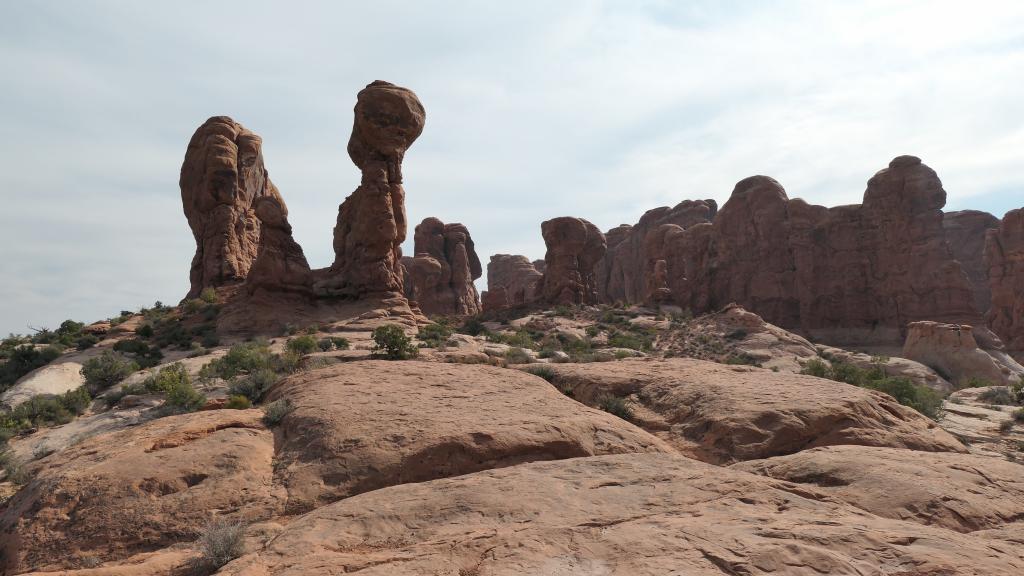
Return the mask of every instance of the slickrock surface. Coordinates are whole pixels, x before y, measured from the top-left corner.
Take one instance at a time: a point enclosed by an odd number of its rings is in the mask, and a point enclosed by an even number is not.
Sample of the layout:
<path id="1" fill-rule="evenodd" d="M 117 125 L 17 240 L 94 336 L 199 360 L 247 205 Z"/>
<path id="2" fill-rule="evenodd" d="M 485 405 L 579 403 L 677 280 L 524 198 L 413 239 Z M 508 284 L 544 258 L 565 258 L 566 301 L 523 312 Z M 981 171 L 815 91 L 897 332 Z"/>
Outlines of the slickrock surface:
<path id="1" fill-rule="evenodd" d="M 388 292 L 402 293 L 403 283 L 400 264 L 402 243 L 405 239 L 407 228 L 401 166 L 406 151 L 419 136 L 424 128 L 425 114 L 423 106 L 412 91 L 378 79 L 359 92 L 354 110 L 355 120 L 348 146 L 349 155 L 362 174 L 361 184 L 340 206 L 334 237 L 335 260 L 328 273 L 315 284 L 320 295 L 358 298 L 367 295 Z"/>
<path id="2" fill-rule="evenodd" d="M 931 322 L 915 322 L 908 325 L 908 335 L 903 349 L 902 356 L 926 365 L 945 375 L 955 384 L 962 387 L 968 385 L 972 377 L 993 384 L 1011 384 L 1017 382 L 1019 378 L 1024 377 L 1024 367 L 1004 353 L 994 350 L 980 350 L 972 326 Z"/>
<path id="3" fill-rule="evenodd" d="M 531 303 L 539 297 L 538 286 L 544 274 L 535 266 L 543 261 L 531 263 L 525 256 L 504 254 L 491 255 L 487 268 L 487 289 L 482 296 L 482 303 L 484 311 L 495 311 Z"/>
<path id="4" fill-rule="evenodd" d="M 699 223 L 710 222 L 717 212 L 717 204 L 713 199 L 701 200 L 686 200 L 673 207 L 660 207 L 647 211 L 634 226 L 623 224 L 606 232 L 608 251 L 595 268 L 600 299 L 605 302 L 645 302 L 648 296 L 650 277 L 659 259 L 657 255 L 649 253 L 647 245 L 649 234 L 664 226 L 669 225 L 685 229 Z"/>
<path id="5" fill-rule="evenodd" d="M 206 287 L 215 287 L 244 280 L 258 252 L 260 233 L 260 222 L 254 211 L 254 203 L 258 198 L 270 197 L 284 205 L 277 189 L 270 180 L 263 160 L 260 137 L 226 116 L 211 117 L 196 130 L 188 145 L 179 180 L 184 211 L 197 245 L 190 272 L 190 288 L 187 298 L 194 298 Z"/>
<path id="6" fill-rule="evenodd" d="M 1009 349 L 1019 352 L 1024 350 L 1024 208 L 1007 212 L 997 230 L 989 231 L 986 238 L 985 257 L 991 292 L 991 305 L 987 317 L 990 327 L 1002 338 Z"/>
<path id="7" fill-rule="evenodd" d="M 961 532 L 998 528 L 1016 523 L 1024 530 L 1024 466 L 996 458 L 965 454 L 914 451 L 880 447 L 848 446 L 832 446 L 807 450 L 792 455 L 738 463 L 733 468 L 792 482 L 809 485 L 875 515 L 942 527 Z"/>
<path id="8" fill-rule="evenodd" d="M 627 360 L 603 363 L 550 365 L 556 385 L 587 405 L 597 405 L 607 395 L 630 399 L 634 404 L 634 422 L 692 457 L 712 463 L 726 463 L 787 454 L 814 447 L 844 444 L 897 447 L 928 451 L 966 452 L 966 448 L 932 421 L 897 402 L 888 395 L 824 379 L 745 366 L 731 366 L 691 359 Z"/>
<path id="9" fill-rule="evenodd" d="M 83 364 L 69 361 L 46 365 L 31 372 L 22 377 L 12 386 L 0 394 L 0 409 L 4 407 L 12 409 L 29 400 L 34 396 L 44 394 L 62 394 L 83 385 L 85 381 L 80 372 Z"/>
<path id="10" fill-rule="evenodd" d="M 974 210 L 944 212 L 943 225 L 947 242 L 956 260 L 960 263 L 970 282 L 974 296 L 975 308 L 983 313 L 989 310 L 991 299 L 991 290 L 988 277 L 988 269 L 985 264 L 984 254 L 987 230 L 999 228 L 1000 220 L 993 215 L 986 212 Z"/>
<path id="11" fill-rule="evenodd" d="M 545 256 L 545 269 L 541 283 L 541 293 L 545 302 L 552 304 L 596 304 L 598 299 L 596 277 L 593 269 L 605 254 L 607 247 L 605 237 L 595 225 L 584 219 L 568 217 L 558 217 L 542 223 L 542 233 L 547 250 Z"/>
<path id="12" fill-rule="evenodd" d="M 473 282 L 482 275 L 482 267 L 467 227 L 459 223 L 445 224 L 437 218 L 425 218 L 416 228 L 414 234 L 415 258 L 401 258 L 405 271 L 405 295 L 416 303 L 425 315 L 474 315 L 481 311 L 480 299 Z"/>
<path id="13" fill-rule="evenodd" d="M 198 531 L 215 515 L 250 522 L 268 518 L 283 510 L 284 491 L 272 484 L 273 436 L 260 422 L 262 410 L 218 410 L 166 417 L 132 429 L 97 436 L 31 464 L 35 476 L 7 505 L 0 518 L 0 549 L 4 573 L 73 567 L 80 557 L 87 556 L 103 561 L 125 558 L 134 554 L 160 549 L 175 543 L 193 541 Z"/>
<path id="14" fill-rule="evenodd" d="M 289 510 L 305 511 L 310 507 L 390 485 L 417 482 L 533 461 L 617 453 L 671 451 L 662 441 L 626 422 L 568 399 L 540 378 L 517 371 L 481 366 L 419 362 L 366 361 L 346 363 L 291 377 L 270 391 L 270 399 L 288 398 L 296 408 L 283 421 L 276 477 L 289 489 Z"/>
<path id="15" fill-rule="evenodd" d="M 447 574 L 508 576 L 526 574 L 627 574 L 634 576 L 677 574 L 784 574 L 794 576 L 830 574 L 981 575 L 1012 575 L 1024 570 L 1024 560 L 1012 544 L 872 515 L 828 497 L 819 490 L 720 468 L 672 455 L 621 455 L 529 464 L 425 483 L 390 487 L 329 505 L 292 522 L 261 552 L 242 557 L 220 573 L 240 576 L 318 574 L 404 575 Z"/>

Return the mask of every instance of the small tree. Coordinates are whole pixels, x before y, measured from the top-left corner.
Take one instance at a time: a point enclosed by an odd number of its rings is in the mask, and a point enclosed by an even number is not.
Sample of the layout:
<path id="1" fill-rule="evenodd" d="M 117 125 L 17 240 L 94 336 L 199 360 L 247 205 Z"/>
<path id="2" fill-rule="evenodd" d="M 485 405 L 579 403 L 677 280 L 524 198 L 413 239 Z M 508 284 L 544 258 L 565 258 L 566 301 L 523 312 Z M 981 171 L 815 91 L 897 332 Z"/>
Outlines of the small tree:
<path id="1" fill-rule="evenodd" d="M 411 340 L 399 325 L 385 325 L 375 329 L 371 335 L 374 342 L 373 350 L 374 356 L 390 360 L 403 360 L 418 356 L 418 351 L 412 344 Z"/>

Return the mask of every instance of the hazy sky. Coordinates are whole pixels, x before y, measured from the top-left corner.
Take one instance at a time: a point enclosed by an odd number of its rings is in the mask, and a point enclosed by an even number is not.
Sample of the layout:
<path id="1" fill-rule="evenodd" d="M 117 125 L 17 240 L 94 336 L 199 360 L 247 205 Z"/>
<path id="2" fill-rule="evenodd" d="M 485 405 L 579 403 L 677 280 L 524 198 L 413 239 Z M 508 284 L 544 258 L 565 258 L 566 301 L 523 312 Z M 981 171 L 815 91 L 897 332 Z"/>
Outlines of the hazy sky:
<path id="1" fill-rule="evenodd" d="M 330 264 L 337 205 L 358 185 L 359 173 L 346 154 L 356 92 L 371 80 L 384 79 L 415 90 L 427 110 L 426 130 L 406 155 L 404 173 L 410 222 L 431 216 L 468 225 L 482 260 L 497 252 L 544 256 L 539 222 L 561 214 L 586 217 L 603 229 L 636 221 L 645 210 L 691 198 L 726 200 L 736 181 L 753 174 L 772 175 L 795 197 L 826 205 L 860 202 L 867 179 L 897 154 L 916 154 L 939 173 L 949 194 L 947 209 L 980 208 L 997 214 L 1024 205 L 1024 2 L 590 2 L 586 1 L 346 2 L 57 2 L 0 0 L 0 333 L 27 331 L 26 325 L 55 327 L 65 317 L 91 321 L 157 301 L 176 302 L 186 293 L 194 243 L 181 207 L 177 178 L 187 141 L 208 116 L 228 114 L 263 137 L 266 166 L 289 206 L 296 237 L 314 268 Z"/>

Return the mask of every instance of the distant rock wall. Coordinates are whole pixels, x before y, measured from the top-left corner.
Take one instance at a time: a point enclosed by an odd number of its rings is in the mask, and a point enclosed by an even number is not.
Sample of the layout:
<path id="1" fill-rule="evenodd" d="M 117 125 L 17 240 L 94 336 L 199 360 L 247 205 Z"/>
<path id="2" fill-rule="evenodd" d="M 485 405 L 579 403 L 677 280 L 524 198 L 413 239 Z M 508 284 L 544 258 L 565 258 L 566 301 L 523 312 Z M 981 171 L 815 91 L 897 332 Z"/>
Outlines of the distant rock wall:
<path id="1" fill-rule="evenodd" d="M 577 305 L 584 304 L 596 304 L 598 300 L 598 289 L 595 268 L 598 262 L 604 257 L 607 247 L 605 236 L 598 228 L 587 220 L 570 217 L 558 217 L 542 223 L 542 233 L 547 249 L 545 257 L 545 269 L 541 283 L 540 293 L 545 303 Z"/>
<path id="2" fill-rule="evenodd" d="M 536 264 L 543 261 L 531 263 L 529 259 L 521 255 L 497 254 L 491 256 L 487 268 L 487 290 L 482 295 L 482 309 L 489 312 L 532 303 L 538 298 L 538 287 L 543 276 L 542 272 L 537 269 Z"/>
<path id="3" fill-rule="evenodd" d="M 991 294 L 988 277 L 988 270 L 984 258 L 984 253 L 987 231 L 999 227 L 1000 220 L 990 213 L 974 210 L 944 212 L 943 225 L 947 242 L 956 260 L 960 263 L 970 282 L 974 298 L 975 308 L 980 312 L 987 312 L 990 306 Z"/>
<path id="4" fill-rule="evenodd" d="M 1002 220 L 998 228 L 987 232 L 985 247 L 985 257 L 991 294 L 991 305 L 987 315 L 987 320 L 991 328 L 1006 344 L 1009 349 L 1017 351 L 1024 351 L 1024 207 L 1007 213 Z"/>
<path id="5" fill-rule="evenodd" d="M 481 304 L 473 281 L 482 275 L 482 267 L 467 227 L 459 223 L 445 224 L 437 218 L 430 217 L 423 220 L 415 229 L 415 258 L 403 257 L 402 262 L 405 269 L 405 291 L 406 297 L 417 302 L 421 310 L 428 315 L 472 315 L 481 312 Z"/>

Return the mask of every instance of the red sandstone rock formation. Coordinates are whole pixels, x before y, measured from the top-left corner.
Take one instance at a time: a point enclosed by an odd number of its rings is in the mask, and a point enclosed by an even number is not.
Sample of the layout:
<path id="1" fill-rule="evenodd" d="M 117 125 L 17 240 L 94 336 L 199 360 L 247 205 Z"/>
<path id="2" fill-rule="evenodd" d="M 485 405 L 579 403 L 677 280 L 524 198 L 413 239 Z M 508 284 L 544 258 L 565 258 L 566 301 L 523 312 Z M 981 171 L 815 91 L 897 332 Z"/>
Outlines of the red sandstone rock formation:
<path id="1" fill-rule="evenodd" d="M 401 258 L 405 271 L 405 293 L 408 298 L 417 302 L 421 310 L 428 315 L 437 314 L 473 315 L 481 311 L 478 293 L 473 282 L 482 275 L 482 268 L 468 229 L 462 224 L 445 224 L 437 218 L 430 217 L 423 220 L 415 229 L 415 258 Z"/>
<path id="2" fill-rule="evenodd" d="M 869 181 L 862 205 L 828 208 L 810 205 L 799 199 L 790 200 L 779 182 L 761 175 L 742 180 L 711 224 L 698 224 L 684 230 L 680 227 L 659 230 L 647 250 L 666 261 L 665 281 L 675 303 L 701 313 L 735 301 L 774 324 L 789 328 L 798 328 L 821 339 L 836 342 L 862 340 L 901 342 L 907 322 L 922 320 L 975 324 L 980 322 L 969 280 L 946 242 L 942 222 L 945 193 L 936 174 L 913 156 L 898 157 Z"/>
<path id="3" fill-rule="evenodd" d="M 1017 351 L 1024 350 L 1024 208 L 1007 212 L 997 229 L 988 231 L 985 246 L 985 263 L 987 267 L 991 293 L 991 304 L 987 317 L 990 326 L 1005 342 L 1009 349 Z"/>
<path id="4" fill-rule="evenodd" d="M 261 224 L 260 238 L 258 255 L 250 270 L 245 284 L 249 295 L 259 290 L 291 292 L 312 297 L 312 275 L 301 246 L 292 238 L 292 229 L 287 220 L 287 207 L 277 199 L 266 197 L 257 199 L 255 203 L 255 212 Z"/>
<path id="5" fill-rule="evenodd" d="M 355 115 L 353 130 L 348 146 L 349 155 L 362 172 L 361 185 L 341 204 L 334 234 L 335 261 L 328 272 L 315 284 L 318 295 L 357 298 L 366 295 L 393 292 L 401 293 L 403 289 L 400 246 L 406 235 L 406 220 L 401 165 L 405 152 L 422 132 L 425 120 L 425 109 L 411 90 L 377 80 L 359 92 L 354 111 Z"/>
<path id="6" fill-rule="evenodd" d="M 482 296 L 483 311 L 494 311 L 527 304 L 536 300 L 538 296 L 538 286 L 543 276 L 542 272 L 537 269 L 536 265 L 539 261 L 532 263 L 523 255 L 496 254 L 491 256 L 487 268 L 487 289 Z"/>
<path id="7" fill-rule="evenodd" d="M 975 308 L 983 314 L 990 308 L 991 293 L 988 281 L 988 270 L 985 264 L 984 255 L 986 232 L 999 226 L 999 219 L 989 213 L 975 210 L 963 210 L 943 213 L 943 225 L 947 242 L 955 258 L 960 264 L 970 281 L 974 297 Z"/>
<path id="8" fill-rule="evenodd" d="M 907 337 L 901 356 L 928 366 L 959 387 L 966 387 L 972 379 L 979 379 L 993 385 L 1010 385 L 1024 375 L 1024 368 L 1001 350 L 996 349 L 984 350 L 980 348 L 972 327 L 968 325 L 948 324 L 926 321 L 909 323 Z M 983 333 L 979 335 L 982 342 L 992 339 Z"/>
<path id="9" fill-rule="evenodd" d="M 262 161 L 261 138 L 226 116 L 211 117 L 196 130 L 189 143 L 181 170 L 179 182 L 185 215 L 192 230 L 197 246 L 190 273 L 191 286 L 187 298 L 197 297 L 204 287 L 214 287 L 243 281 L 257 255 L 261 226 L 252 207 L 257 198 L 267 197 L 282 200 Z"/>
<path id="10" fill-rule="evenodd" d="M 647 236 L 663 225 L 672 224 L 684 229 L 699 223 L 712 221 L 717 211 L 717 204 L 713 199 L 703 200 L 686 200 L 673 207 L 661 207 L 647 211 L 635 226 L 621 225 L 605 233 L 608 249 L 606 254 L 597 265 L 596 272 L 600 300 L 607 302 L 647 302 L 651 293 L 650 278 L 659 260 L 648 253 Z"/>
<path id="11" fill-rule="evenodd" d="M 545 257 L 545 270 L 541 285 L 541 293 L 545 302 L 552 304 L 596 304 L 598 299 L 596 277 L 593 269 L 605 254 L 607 247 L 605 238 L 598 228 L 587 220 L 569 217 L 559 217 L 542 223 L 542 233 L 547 249 Z"/>

